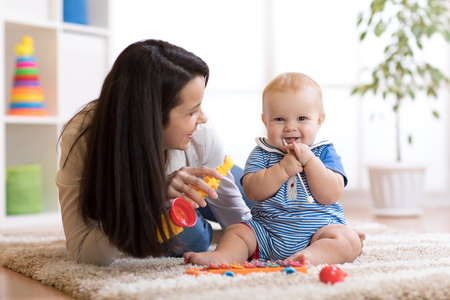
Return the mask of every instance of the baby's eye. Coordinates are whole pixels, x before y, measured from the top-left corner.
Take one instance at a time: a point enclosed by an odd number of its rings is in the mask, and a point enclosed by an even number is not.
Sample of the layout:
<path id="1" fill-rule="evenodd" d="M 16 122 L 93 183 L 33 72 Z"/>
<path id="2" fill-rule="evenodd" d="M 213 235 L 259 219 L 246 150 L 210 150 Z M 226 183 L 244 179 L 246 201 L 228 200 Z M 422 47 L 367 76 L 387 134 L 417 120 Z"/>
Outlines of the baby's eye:
<path id="1" fill-rule="evenodd" d="M 307 118 L 303 116 L 302 116 L 298 118 L 299 121 L 303 121 L 308 119 Z"/>
<path id="2" fill-rule="evenodd" d="M 275 118 L 274 120 L 279 122 L 283 121 L 283 118 Z"/>

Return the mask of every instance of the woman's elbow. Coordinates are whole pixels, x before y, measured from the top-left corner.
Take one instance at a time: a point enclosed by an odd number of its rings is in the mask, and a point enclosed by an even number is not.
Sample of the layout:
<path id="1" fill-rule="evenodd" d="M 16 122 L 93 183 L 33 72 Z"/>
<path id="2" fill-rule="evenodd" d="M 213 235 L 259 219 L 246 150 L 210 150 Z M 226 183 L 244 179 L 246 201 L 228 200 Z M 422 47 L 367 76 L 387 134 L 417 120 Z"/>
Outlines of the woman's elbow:
<path id="1" fill-rule="evenodd" d="M 94 230 L 84 237 L 85 238 L 81 241 L 74 239 L 67 239 L 66 245 L 71 257 L 75 262 L 80 263 L 92 264 L 101 266 L 110 264 L 118 258 L 122 253 L 115 247 L 110 244 L 108 239 L 104 236 L 98 232 Z"/>
<path id="2" fill-rule="evenodd" d="M 83 251 L 79 250 L 77 254 L 71 255 L 73 260 L 77 263 L 81 264 L 80 263 L 97 265 L 101 266 L 108 265 L 115 261 L 116 257 L 107 257 L 98 251 Z"/>

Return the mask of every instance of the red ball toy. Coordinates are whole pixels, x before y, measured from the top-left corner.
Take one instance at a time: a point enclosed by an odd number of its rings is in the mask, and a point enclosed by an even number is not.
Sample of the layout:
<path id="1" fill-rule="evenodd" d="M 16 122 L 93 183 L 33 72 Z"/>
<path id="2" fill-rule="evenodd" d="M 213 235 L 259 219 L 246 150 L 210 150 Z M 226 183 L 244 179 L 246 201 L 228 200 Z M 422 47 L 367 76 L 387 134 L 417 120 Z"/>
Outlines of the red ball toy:
<path id="1" fill-rule="evenodd" d="M 321 271 L 319 275 L 320 280 L 325 283 L 329 283 L 334 284 L 334 283 L 343 281 L 344 279 L 347 275 L 347 273 L 343 271 L 339 268 L 335 266 L 325 266 Z"/>

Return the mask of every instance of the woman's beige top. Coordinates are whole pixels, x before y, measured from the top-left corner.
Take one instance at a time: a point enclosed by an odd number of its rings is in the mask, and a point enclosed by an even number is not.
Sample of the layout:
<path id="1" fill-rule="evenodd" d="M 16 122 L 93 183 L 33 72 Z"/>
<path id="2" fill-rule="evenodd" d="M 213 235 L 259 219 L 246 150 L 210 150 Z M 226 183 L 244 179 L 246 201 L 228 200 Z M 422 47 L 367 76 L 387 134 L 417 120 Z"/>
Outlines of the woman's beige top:
<path id="1" fill-rule="evenodd" d="M 78 114 L 66 129 L 61 139 L 60 145 L 61 149 L 60 168 L 55 178 L 59 191 L 59 198 L 67 248 L 74 260 L 78 262 L 102 265 L 108 264 L 115 260 L 121 253 L 116 247 L 110 244 L 109 240 L 103 233 L 99 224 L 94 222 L 91 227 L 84 223 L 79 210 L 79 193 L 86 147 L 86 137 L 82 136 L 76 143 L 68 157 L 69 150 L 82 130 L 90 121 L 90 111 L 85 119 L 85 113 Z M 169 150 L 169 162 L 167 175 L 185 166 L 206 166 L 214 169 L 223 163 L 225 152 L 221 141 L 211 122 L 199 126 L 187 151 Z M 243 200 L 232 176 L 229 172 L 226 177 L 222 179 L 216 192 L 220 196 L 216 199 L 206 199 L 223 229 L 230 225 L 251 218 L 250 211 Z"/>

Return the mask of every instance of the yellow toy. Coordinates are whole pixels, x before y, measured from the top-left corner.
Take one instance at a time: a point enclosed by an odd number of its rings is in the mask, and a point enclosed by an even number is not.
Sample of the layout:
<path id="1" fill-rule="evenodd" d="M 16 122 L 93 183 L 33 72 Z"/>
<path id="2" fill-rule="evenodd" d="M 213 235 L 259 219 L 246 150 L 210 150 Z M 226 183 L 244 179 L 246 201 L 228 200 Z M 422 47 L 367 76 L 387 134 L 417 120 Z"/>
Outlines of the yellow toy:
<path id="1" fill-rule="evenodd" d="M 25 56 L 32 55 L 34 52 L 34 43 L 33 39 L 29 36 L 24 36 L 22 39 L 21 44 L 16 44 L 15 47 L 15 52 L 20 56 Z"/>
<path id="2" fill-rule="evenodd" d="M 177 198 L 173 200 L 171 208 L 169 211 L 170 227 L 173 234 L 170 234 L 169 229 L 165 220 L 164 216 L 162 216 L 163 226 L 164 235 L 170 239 L 172 237 L 178 234 L 183 231 L 183 227 L 191 227 L 195 225 L 197 220 L 196 212 L 193 208 L 185 199 L 181 198 Z M 229 172 L 234 165 L 234 161 L 228 156 L 226 156 L 223 164 L 215 169 L 224 177 Z M 209 176 L 204 176 L 203 180 L 214 189 L 218 188 L 220 180 Z M 207 195 L 205 192 L 196 187 L 193 188 L 203 197 Z M 159 232 L 158 231 L 158 240 L 161 244 L 163 240 Z"/>
<path id="3" fill-rule="evenodd" d="M 234 165 L 234 161 L 228 156 L 226 156 L 224 162 L 225 163 L 215 169 L 222 175 L 225 176 L 231 169 Z M 219 185 L 220 180 L 210 176 L 203 176 L 203 181 L 210 185 L 213 189 L 217 189 Z M 193 188 L 203 197 L 207 195 L 204 191 L 200 190 L 197 186 Z"/>
<path id="4" fill-rule="evenodd" d="M 170 222 L 169 222 L 171 230 L 173 234 L 171 235 L 165 219 L 164 215 L 162 215 L 162 223 L 164 235 L 169 238 L 173 236 L 178 234 L 183 231 L 183 227 L 191 227 L 195 225 L 197 220 L 197 216 L 195 210 L 189 202 L 182 198 L 175 198 L 172 202 L 172 204 L 168 214 Z M 162 244 L 163 240 L 159 232 L 158 231 L 158 241 Z"/>

